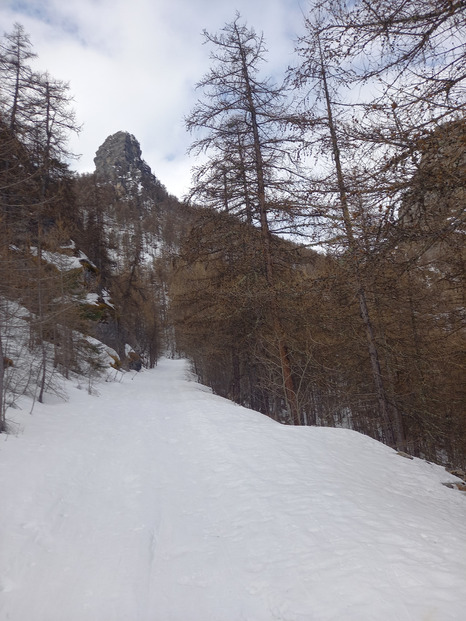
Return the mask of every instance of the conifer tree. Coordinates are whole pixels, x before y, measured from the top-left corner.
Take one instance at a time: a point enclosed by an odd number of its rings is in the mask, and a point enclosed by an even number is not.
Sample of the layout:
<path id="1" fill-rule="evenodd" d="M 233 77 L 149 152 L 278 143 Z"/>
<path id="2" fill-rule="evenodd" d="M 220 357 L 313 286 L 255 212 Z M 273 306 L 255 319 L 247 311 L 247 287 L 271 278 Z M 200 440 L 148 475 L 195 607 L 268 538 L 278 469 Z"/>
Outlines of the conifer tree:
<path id="1" fill-rule="evenodd" d="M 433 285 L 425 280 L 427 253 L 441 239 L 445 246 L 457 246 L 458 233 L 464 224 L 464 133 L 462 89 L 466 75 L 464 46 L 459 45 L 465 29 L 464 3 L 398 2 L 357 0 L 353 3 L 328 0 L 316 4 L 306 20 L 307 33 L 300 42 L 299 51 L 303 60 L 296 84 L 308 88 L 305 117 L 312 129 L 310 145 L 314 152 L 326 150 L 329 175 L 316 176 L 313 197 L 328 195 L 317 211 L 319 215 L 327 213 L 338 226 L 326 239 L 333 245 L 346 241 L 345 258 L 349 259 L 371 355 L 372 371 L 380 403 L 391 415 L 386 420 L 394 432 L 393 443 L 432 450 L 429 438 L 435 434 L 440 446 L 444 441 L 440 427 L 440 409 L 431 397 L 422 404 L 407 400 L 408 390 L 400 379 L 411 371 L 407 361 L 416 351 L 419 384 L 410 394 L 426 395 L 427 368 L 438 368 L 426 346 L 430 338 L 419 326 L 429 324 L 437 311 L 425 305 Z M 454 331 L 444 330 L 445 346 L 460 325 L 455 322 Z M 411 328 L 399 315 L 401 304 L 406 304 L 404 318 L 411 317 Z M 419 424 L 421 409 L 426 412 L 424 431 Z M 445 140 L 445 133 L 456 132 L 458 138 Z M 440 285 L 436 295 L 447 301 Z M 335 220 L 335 204 L 340 208 L 340 218 Z M 397 329 L 393 326 L 395 317 L 401 320 Z M 442 212 L 442 217 L 433 217 L 436 211 Z M 346 100 L 340 101 L 346 87 Z"/>
<path id="2" fill-rule="evenodd" d="M 290 358 L 286 342 L 286 334 L 278 311 L 275 269 L 272 250 L 272 222 L 279 222 L 279 227 L 292 218 L 294 204 L 293 193 L 295 162 L 290 158 L 294 136 L 286 130 L 288 115 L 284 88 L 275 86 L 271 81 L 260 76 L 266 53 L 264 38 L 242 23 L 238 14 L 235 20 L 224 27 L 220 34 L 204 33 L 206 41 L 213 46 L 211 69 L 197 86 L 204 95 L 185 122 L 189 130 L 201 132 L 191 148 L 194 153 L 207 155 L 207 162 L 196 171 L 193 195 L 209 195 L 210 203 L 220 210 L 237 213 L 260 230 L 262 250 L 261 269 L 267 286 L 269 315 L 280 360 L 284 396 L 294 424 L 300 422 Z"/>
<path id="3" fill-rule="evenodd" d="M 6 34 L 0 45 L 0 187 L 1 209 L 0 215 L 2 272 L 9 275 L 1 280 L 0 295 L 8 307 L 14 301 L 30 313 L 30 345 L 36 355 L 40 349 L 40 370 L 37 377 L 40 402 L 49 381 L 53 362 L 51 341 L 55 340 L 55 354 L 61 320 L 67 324 L 66 329 L 68 335 L 77 324 L 77 317 L 69 309 L 77 304 L 72 298 L 71 290 L 59 269 L 44 260 L 44 249 L 52 249 L 60 237 L 61 243 L 69 240 L 66 230 L 73 221 L 74 203 L 70 189 L 71 175 L 64 161 L 70 156 L 66 147 L 69 132 L 77 129 L 66 84 L 52 79 L 49 75 L 34 72 L 29 63 L 35 56 L 29 39 L 21 25 L 15 25 L 12 33 Z M 5 321 L 11 323 L 11 318 L 2 313 L 0 329 L 7 329 Z M 6 352 L 8 343 L 2 342 L 2 348 Z"/>

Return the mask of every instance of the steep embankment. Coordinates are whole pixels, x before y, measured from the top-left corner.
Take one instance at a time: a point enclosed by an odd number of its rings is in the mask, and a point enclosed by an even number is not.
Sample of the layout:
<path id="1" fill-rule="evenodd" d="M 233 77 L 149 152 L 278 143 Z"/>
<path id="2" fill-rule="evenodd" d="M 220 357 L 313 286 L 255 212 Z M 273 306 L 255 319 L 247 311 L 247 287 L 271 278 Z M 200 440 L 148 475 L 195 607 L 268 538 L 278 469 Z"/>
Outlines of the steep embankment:
<path id="1" fill-rule="evenodd" d="M 374 621 L 457 621 L 462 618 L 466 596 L 466 496 L 440 484 L 454 478 L 439 467 L 401 457 L 385 446 L 349 430 L 284 427 L 259 414 L 234 405 L 187 378 L 186 362 L 164 360 L 155 370 L 126 376 L 122 382 L 100 384 L 98 398 L 70 386 L 70 402 L 38 405 L 32 417 L 22 413 L 23 430 L 16 436 L 0 437 L 0 485 L 2 501 L 0 528 L 0 619 L 16 621 L 248 621 Z"/>

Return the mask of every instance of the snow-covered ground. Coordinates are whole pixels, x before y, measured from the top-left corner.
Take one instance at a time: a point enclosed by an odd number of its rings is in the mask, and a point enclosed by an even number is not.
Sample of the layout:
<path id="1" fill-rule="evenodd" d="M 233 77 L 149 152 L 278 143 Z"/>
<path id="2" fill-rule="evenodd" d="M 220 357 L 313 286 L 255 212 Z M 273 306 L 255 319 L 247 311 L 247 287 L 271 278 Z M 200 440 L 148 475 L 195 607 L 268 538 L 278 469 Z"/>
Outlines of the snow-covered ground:
<path id="1" fill-rule="evenodd" d="M 163 360 L 155 370 L 125 375 L 121 383 L 101 383 L 98 397 L 69 385 L 70 402 L 37 405 L 31 417 L 26 411 L 16 415 L 22 426 L 18 435 L 0 436 L 0 620 L 16 621 L 460 621 L 466 618 L 466 495 L 440 484 L 455 479 L 440 467 L 399 456 L 394 451 L 362 435 L 343 429 L 285 427 L 214 395 L 189 378 L 186 362 Z"/>

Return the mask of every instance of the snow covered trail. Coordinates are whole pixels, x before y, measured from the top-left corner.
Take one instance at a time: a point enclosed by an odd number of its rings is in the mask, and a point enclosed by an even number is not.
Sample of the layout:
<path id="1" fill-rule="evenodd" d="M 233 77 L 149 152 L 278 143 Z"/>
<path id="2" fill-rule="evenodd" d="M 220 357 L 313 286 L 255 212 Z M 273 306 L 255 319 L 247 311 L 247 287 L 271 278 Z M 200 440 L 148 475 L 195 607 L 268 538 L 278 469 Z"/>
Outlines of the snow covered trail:
<path id="1" fill-rule="evenodd" d="M 32 416 L 22 415 L 25 430 L 16 436 L 0 436 L 0 621 L 460 621 L 466 618 L 466 496 L 440 484 L 455 479 L 440 467 L 400 457 L 393 450 L 349 430 L 286 427 L 211 394 L 206 388 L 189 380 L 186 361 L 162 360 L 156 370 L 125 376 L 124 382 L 99 385 L 99 398 L 70 387 L 70 403 L 38 405 Z"/>

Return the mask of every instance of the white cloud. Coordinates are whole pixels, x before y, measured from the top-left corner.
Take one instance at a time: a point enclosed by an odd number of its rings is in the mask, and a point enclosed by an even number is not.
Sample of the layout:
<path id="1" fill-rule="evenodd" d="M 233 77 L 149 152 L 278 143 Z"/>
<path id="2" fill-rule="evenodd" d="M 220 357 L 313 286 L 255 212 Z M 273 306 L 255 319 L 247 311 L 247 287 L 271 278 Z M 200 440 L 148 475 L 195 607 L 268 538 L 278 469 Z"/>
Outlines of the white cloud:
<path id="1" fill-rule="evenodd" d="M 0 4 L 0 22 L 5 32 L 10 31 L 15 21 L 23 24 L 39 57 L 36 67 L 49 71 L 52 76 L 70 82 L 78 121 L 84 125 L 80 136 L 71 138 L 71 148 L 83 157 L 72 166 L 79 171 L 91 171 L 96 150 L 108 135 L 120 130 L 126 130 L 134 134 L 141 144 L 143 156 L 155 174 L 171 193 L 180 196 L 187 191 L 190 167 L 194 164 L 185 156 L 190 139 L 184 129 L 184 118 L 197 100 L 194 85 L 209 68 L 208 49 L 202 45 L 202 29 L 217 32 L 239 12 L 246 21 L 258 31 L 264 31 L 269 51 L 269 73 L 279 75 L 291 61 L 294 38 L 302 23 L 300 3 L 295 0 L 237 0 L 233 6 L 229 0 L 71 0 L 24 0 L 20 3 L 10 0 L 6 5 Z"/>

